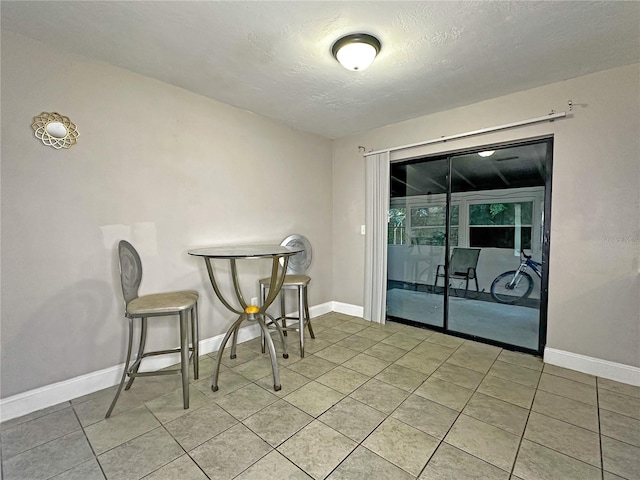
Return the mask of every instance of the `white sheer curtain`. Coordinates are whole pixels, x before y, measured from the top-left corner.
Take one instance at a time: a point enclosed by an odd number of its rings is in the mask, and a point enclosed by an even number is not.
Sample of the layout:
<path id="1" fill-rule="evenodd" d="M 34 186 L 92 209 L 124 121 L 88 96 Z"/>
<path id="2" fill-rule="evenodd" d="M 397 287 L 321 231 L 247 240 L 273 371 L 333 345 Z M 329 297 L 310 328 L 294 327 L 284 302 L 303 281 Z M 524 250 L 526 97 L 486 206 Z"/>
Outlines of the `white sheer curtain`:
<path id="1" fill-rule="evenodd" d="M 389 174 L 390 168 L 389 151 L 365 156 L 366 172 L 365 211 L 366 228 L 365 245 L 365 277 L 364 300 L 364 318 L 378 323 L 385 323 L 386 313 L 387 253 L 387 233 L 389 201 Z"/>

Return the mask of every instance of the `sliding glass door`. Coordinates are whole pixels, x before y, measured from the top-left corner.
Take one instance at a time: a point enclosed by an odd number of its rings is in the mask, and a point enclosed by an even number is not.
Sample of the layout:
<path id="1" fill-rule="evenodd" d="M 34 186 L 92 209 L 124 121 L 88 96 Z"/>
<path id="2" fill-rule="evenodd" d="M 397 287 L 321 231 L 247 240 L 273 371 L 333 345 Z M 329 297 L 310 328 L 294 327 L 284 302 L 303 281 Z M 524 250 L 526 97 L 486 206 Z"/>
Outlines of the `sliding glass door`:
<path id="1" fill-rule="evenodd" d="M 391 196 L 389 214 L 387 314 L 389 318 L 439 329 L 458 335 L 538 353 L 544 344 L 546 317 L 545 303 L 546 297 L 546 256 L 548 251 L 550 180 L 552 141 L 548 139 L 497 148 L 492 151 L 476 151 L 434 158 L 416 159 L 391 165 Z"/>
<path id="2" fill-rule="evenodd" d="M 442 328 L 444 324 L 444 289 L 436 295 L 433 287 L 436 281 L 436 273 L 439 265 L 444 266 L 446 248 L 447 226 L 446 218 L 447 212 L 446 194 L 447 187 L 448 159 L 433 159 L 429 162 L 407 163 L 392 166 L 391 179 L 391 199 L 389 212 L 387 315 Z"/>

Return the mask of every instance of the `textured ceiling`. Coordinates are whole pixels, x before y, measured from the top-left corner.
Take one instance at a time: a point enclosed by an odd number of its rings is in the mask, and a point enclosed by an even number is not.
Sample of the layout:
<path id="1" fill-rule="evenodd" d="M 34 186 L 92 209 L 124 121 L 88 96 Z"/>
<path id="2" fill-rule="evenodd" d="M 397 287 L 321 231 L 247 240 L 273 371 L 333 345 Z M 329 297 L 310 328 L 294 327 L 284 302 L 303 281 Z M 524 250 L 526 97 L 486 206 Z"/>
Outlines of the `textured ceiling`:
<path id="1" fill-rule="evenodd" d="M 530 88 L 640 61 L 640 2 L 598 1 L 526 1 L 324 2 L 106 1 L 6 1 L 1 2 L 2 28 L 45 42 L 49 45 L 128 69 L 279 121 L 292 127 L 334 138 Z M 375 34 L 382 42 L 382 51 L 372 66 L 364 72 L 351 72 L 342 68 L 330 55 L 331 44 L 342 35 L 357 32 Z"/>

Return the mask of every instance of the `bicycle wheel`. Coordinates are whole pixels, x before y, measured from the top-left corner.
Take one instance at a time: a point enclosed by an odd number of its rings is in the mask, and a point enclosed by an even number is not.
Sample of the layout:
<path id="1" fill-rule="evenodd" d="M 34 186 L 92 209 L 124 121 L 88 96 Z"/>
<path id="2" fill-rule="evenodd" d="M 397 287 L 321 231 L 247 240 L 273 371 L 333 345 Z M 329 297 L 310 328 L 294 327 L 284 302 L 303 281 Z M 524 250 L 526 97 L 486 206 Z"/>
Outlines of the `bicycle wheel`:
<path id="1" fill-rule="evenodd" d="M 497 302 L 505 304 L 513 304 L 522 299 L 526 298 L 531 294 L 534 285 L 532 277 L 528 273 L 524 272 L 520 273 L 518 280 L 516 285 L 512 286 L 511 283 L 517 271 L 508 271 L 498 276 L 492 283 L 490 291 L 493 299 Z"/>

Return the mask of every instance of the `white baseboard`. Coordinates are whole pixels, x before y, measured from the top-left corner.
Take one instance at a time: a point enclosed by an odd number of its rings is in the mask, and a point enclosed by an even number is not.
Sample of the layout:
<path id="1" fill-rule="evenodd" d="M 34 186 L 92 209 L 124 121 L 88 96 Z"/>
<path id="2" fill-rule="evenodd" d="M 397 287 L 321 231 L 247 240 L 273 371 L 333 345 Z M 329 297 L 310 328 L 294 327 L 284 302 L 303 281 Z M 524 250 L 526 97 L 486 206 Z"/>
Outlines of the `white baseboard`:
<path id="1" fill-rule="evenodd" d="M 363 317 L 364 312 L 364 308 L 362 306 L 358 306 L 335 301 L 332 302 L 333 306 L 333 311 L 353 316 L 359 317 Z"/>
<path id="2" fill-rule="evenodd" d="M 358 317 L 363 317 L 363 307 L 355 305 L 343 303 L 342 302 L 330 301 L 310 308 L 310 314 L 312 318 L 328 313 L 333 312 L 341 313 Z M 287 315 L 297 316 L 297 311 L 290 314 Z"/>
<path id="3" fill-rule="evenodd" d="M 35 411 L 65 402 L 117 384 L 120 380 L 124 365 L 122 364 L 35 389 L 0 400 L 0 423 Z M 550 364 L 633 385 L 640 386 L 640 368 L 550 348 L 545 348 L 544 361 Z M 339 302 L 332 301 L 310 307 L 310 314 L 312 318 L 334 311 L 340 313 L 359 317 L 363 316 L 363 307 Z M 151 357 L 145 361 L 145 370 L 162 369 L 179 362 L 179 358 L 176 354 L 159 357 Z M 223 334 L 200 341 L 200 354 L 217 352 L 225 335 Z M 256 324 L 239 329 L 238 338 L 239 344 L 259 336 L 259 328 Z M 298 312 L 292 312 L 293 317 Z"/>
<path id="4" fill-rule="evenodd" d="M 119 383 L 122 375 L 124 364 L 118 365 L 45 386 L 6 398 L 0 400 L 0 422 L 14 418 L 107 388 Z M 159 370 L 180 363 L 179 353 L 146 358 L 141 371 Z M 225 335 L 222 334 L 200 341 L 200 355 L 217 351 Z M 259 328 L 256 324 L 239 329 L 238 336 L 239 343 L 252 339 L 259 335 Z"/>
<path id="5" fill-rule="evenodd" d="M 121 364 L 35 389 L 0 400 L 0 423 L 45 408 L 107 388 L 119 383 L 125 364 Z M 363 308 L 337 302 L 327 302 L 322 304 L 310 307 L 310 314 L 312 318 L 334 311 L 360 316 Z M 143 370 L 157 370 L 179 363 L 180 359 L 178 354 L 146 358 Z M 224 337 L 224 333 L 199 341 L 200 355 L 218 351 Z M 238 342 L 241 343 L 256 338 L 259 334 L 260 330 L 258 325 L 251 325 L 238 329 Z M 292 312 L 294 317 L 298 312 Z"/>
<path id="6" fill-rule="evenodd" d="M 333 304 L 336 302 L 326 302 L 322 304 L 310 307 L 309 312 L 311 319 L 334 311 Z"/>
<path id="7" fill-rule="evenodd" d="M 5 421 L 82 396 L 117 384 L 120 380 L 122 373 L 123 364 L 122 364 L 52 384 L 9 397 L 0 400 L 0 421 Z"/>
<path id="8" fill-rule="evenodd" d="M 587 356 L 546 347 L 544 351 L 544 362 L 549 364 L 574 370 L 584 373 L 636 386 L 640 386 L 640 368 Z"/>

